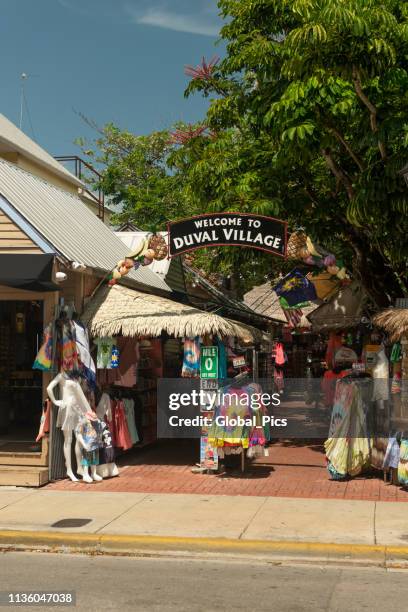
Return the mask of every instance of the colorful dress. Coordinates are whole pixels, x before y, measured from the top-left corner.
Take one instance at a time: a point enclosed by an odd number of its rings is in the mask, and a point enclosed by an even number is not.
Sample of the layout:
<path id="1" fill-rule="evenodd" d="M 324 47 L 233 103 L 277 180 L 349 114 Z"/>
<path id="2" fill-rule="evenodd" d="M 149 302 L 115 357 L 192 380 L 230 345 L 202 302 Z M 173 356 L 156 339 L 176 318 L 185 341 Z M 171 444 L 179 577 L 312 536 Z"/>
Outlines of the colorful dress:
<path id="1" fill-rule="evenodd" d="M 133 445 L 132 439 L 129 430 L 127 422 L 125 410 L 123 401 L 119 400 L 116 404 L 114 411 L 114 416 L 116 435 L 116 446 L 125 450 L 130 449 Z"/>
<path id="2" fill-rule="evenodd" d="M 199 377 L 200 369 L 200 339 L 197 335 L 195 338 L 186 338 L 184 342 L 184 353 L 182 369 L 182 377 Z"/>
<path id="3" fill-rule="evenodd" d="M 86 445 L 86 449 L 82 449 L 82 456 L 81 465 L 86 466 L 99 465 L 99 449 L 102 445 L 102 435 L 103 423 L 97 418 L 93 419 L 83 416 L 79 421 L 75 431 L 77 436 L 81 435 L 85 445 Z"/>
<path id="4" fill-rule="evenodd" d="M 53 345 L 53 327 L 51 323 L 45 328 L 44 333 L 43 344 L 39 350 L 33 365 L 33 369 L 45 371 L 50 371 L 52 368 L 52 363 L 53 357 L 52 353 Z"/>

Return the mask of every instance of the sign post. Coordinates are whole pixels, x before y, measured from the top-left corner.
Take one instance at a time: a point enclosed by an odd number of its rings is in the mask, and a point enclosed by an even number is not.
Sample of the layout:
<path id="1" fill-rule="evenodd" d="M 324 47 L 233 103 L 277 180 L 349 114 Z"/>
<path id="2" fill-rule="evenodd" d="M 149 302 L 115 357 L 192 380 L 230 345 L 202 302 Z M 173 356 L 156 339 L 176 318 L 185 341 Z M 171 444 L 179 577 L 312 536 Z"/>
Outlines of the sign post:
<path id="1" fill-rule="evenodd" d="M 208 394 L 217 393 L 218 387 L 218 346 L 209 346 L 207 347 L 202 347 L 200 353 L 200 389 L 205 390 Z M 216 450 L 208 444 L 208 427 L 202 427 L 200 442 L 200 465 L 202 470 L 218 470 L 218 455 Z M 200 408 L 201 413 L 209 420 L 213 418 L 214 414 L 214 410 L 208 410 L 205 405 Z"/>
<path id="2" fill-rule="evenodd" d="M 209 379 L 218 379 L 218 346 L 209 346 L 207 347 L 202 347 L 200 355 L 200 378 L 208 380 Z"/>

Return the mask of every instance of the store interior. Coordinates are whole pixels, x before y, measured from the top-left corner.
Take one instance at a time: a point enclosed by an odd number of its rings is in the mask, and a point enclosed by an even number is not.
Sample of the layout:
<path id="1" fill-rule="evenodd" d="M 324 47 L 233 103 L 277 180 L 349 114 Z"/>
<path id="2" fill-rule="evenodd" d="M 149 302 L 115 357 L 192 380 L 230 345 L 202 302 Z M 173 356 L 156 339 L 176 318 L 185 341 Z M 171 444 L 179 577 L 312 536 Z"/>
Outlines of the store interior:
<path id="1" fill-rule="evenodd" d="M 42 448 L 34 442 L 37 434 L 42 407 L 42 376 L 41 372 L 31 369 L 42 338 L 43 328 L 43 303 L 39 301 L 30 301 L 0 301 L 0 453 L 21 452 L 39 452 Z"/>

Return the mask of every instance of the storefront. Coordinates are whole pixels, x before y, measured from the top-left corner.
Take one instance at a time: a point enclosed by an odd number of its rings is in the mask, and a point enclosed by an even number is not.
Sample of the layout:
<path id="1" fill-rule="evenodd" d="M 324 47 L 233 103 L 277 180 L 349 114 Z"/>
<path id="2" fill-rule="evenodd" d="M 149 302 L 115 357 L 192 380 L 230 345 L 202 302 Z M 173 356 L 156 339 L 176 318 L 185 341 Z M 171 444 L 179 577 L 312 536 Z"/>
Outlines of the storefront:
<path id="1" fill-rule="evenodd" d="M 52 315 L 58 287 L 53 281 L 54 256 L 42 254 L 21 254 L 17 255 L 3 254 L 0 257 L 0 463 L 2 467 L 0 479 L 1 484 L 10 484 L 10 473 L 14 484 L 29 485 L 41 485 L 48 481 L 48 465 L 49 451 L 47 438 L 36 442 L 48 376 L 39 370 L 31 369 L 43 335 L 44 321 Z"/>
<path id="2" fill-rule="evenodd" d="M 96 379 L 106 407 L 104 413 L 108 410 L 110 423 L 116 443 L 116 453 L 121 453 L 136 447 L 140 448 L 157 440 L 157 387 L 159 379 L 195 378 L 199 376 L 200 347 L 215 344 L 219 346 L 225 356 L 225 378 L 228 374 L 228 366 L 234 375 L 245 369 L 251 378 L 257 377 L 258 351 L 269 339 L 269 335 L 252 326 L 199 310 L 192 306 L 157 296 L 145 294 L 123 286 L 117 285 L 110 288 L 106 286 L 101 287 L 84 310 L 82 321 L 88 327 L 90 335 L 90 345 L 95 347 Z M 116 424 L 123 407 L 125 413 L 126 425 L 130 435 L 115 435 Z M 236 358 L 240 357 L 235 371 L 232 357 Z"/>

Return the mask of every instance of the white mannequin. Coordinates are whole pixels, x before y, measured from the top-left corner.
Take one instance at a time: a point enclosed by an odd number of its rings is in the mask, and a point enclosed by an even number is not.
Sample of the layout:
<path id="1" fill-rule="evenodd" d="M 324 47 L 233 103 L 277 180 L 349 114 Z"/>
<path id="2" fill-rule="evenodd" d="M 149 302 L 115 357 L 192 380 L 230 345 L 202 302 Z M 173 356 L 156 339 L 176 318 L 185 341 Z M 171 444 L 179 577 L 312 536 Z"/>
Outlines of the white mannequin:
<path id="1" fill-rule="evenodd" d="M 97 466 L 96 471 L 98 475 L 104 478 L 117 476 L 119 475 L 119 471 L 116 463 L 112 462 L 113 463 L 108 463 Z M 96 409 L 96 413 L 99 419 L 103 420 L 105 416 L 110 410 L 110 400 L 109 396 L 105 393 L 103 393 L 101 398 Z"/>
<path id="2" fill-rule="evenodd" d="M 57 420 L 57 426 L 62 429 L 64 436 L 64 455 L 67 472 L 67 476 L 74 482 L 78 481 L 72 470 L 71 457 L 72 436 L 81 416 L 92 410 L 88 402 L 78 381 L 66 377 L 60 372 L 51 382 L 47 388 L 47 393 L 54 405 L 58 406 L 59 410 Z M 80 465 L 82 457 L 81 448 L 88 450 L 82 436 L 76 436 L 75 452 L 77 463 L 77 470 L 78 474 L 82 474 L 83 481 L 89 483 L 93 481 L 101 481 L 103 478 L 96 473 L 96 466 L 91 466 L 91 475 L 87 466 Z M 54 394 L 54 388 L 59 386 L 61 399 L 57 400 Z"/>

